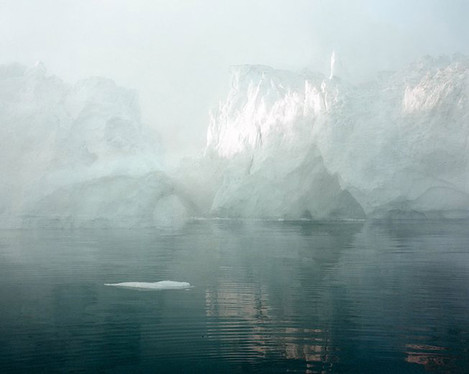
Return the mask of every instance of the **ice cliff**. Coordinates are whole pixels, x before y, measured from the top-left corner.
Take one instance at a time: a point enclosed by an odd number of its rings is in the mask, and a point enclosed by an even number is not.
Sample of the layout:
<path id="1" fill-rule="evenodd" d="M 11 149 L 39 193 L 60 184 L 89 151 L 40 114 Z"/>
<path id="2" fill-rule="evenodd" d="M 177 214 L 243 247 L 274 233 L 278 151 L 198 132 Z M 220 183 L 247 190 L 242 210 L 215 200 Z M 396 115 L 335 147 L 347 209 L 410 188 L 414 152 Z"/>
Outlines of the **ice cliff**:
<path id="1" fill-rule="evenodd" d="M 467 216 L 469 211 L 469 154 L 468 149 L 469 125 L 469 60 L 462 55 L 449 58 L 425 58 L 398 72 L 383 73 L 366 84 L 352 85 L 335 73 L 328 78 L 320 74 L 286 72 L 263 66 L 241 66 L 233 68 L 231 85 L 227 98 L 213 115 L 208 131 L 205 159 L 218 165 L 220 184 L 214 191 L 210 214 L 218 216 L 241 217 L 334 219 L 339 218 L 388 217 L 452 217 Z"/>
<path id="2" fill-rule="evenodd" d="M 350 84 L 342 75 L 334 55 L 330 75 L 282 71 L 264 66 L 240 66 L 233 68 L 231 85 L 226 99 L 212 115 L 207 137 L 205 156 L 195 162 L 191 160 L 176 171 L 163 171 L 158 143 L 141 122 L 136 94 L 106 79 L 93 77 L 70 86 L 47 72 L 42 63 L 30 68 L 13 64 L 0 67 L 0 227 L 48 226 L 61 227 L 172 227 L 181 225 L 190 215 L 208 215 L 225 217 L 291 219 L 353 219 L 371 217 L 469 217 L 469 156 L 468 149 L 469 125 L 469 60 L 462 56 L 423 59 L 400 71 L 384 73 L 365 84 Z"/>
<path id="3" fill-rule="evenodd" d="M 173 185 L 161 168 L 159 146 L 141 122 L 137 98 L 134 92 L 117 86 L 113 81 L 101 78 L 86 79 L 74 85 L 66 84 L 58 78 L 47 73 L 45 67 L 40 63 L 30 69 L 17 64 L 0 66 L 0 174 L 2 178 L 0 185 L 0 223 L 1 227 L 48 226 L 63 227 L 104 226 L 123 227 L 169 225 L 179 221 L 188 214 L 187 203 L 174 189 Z"/>

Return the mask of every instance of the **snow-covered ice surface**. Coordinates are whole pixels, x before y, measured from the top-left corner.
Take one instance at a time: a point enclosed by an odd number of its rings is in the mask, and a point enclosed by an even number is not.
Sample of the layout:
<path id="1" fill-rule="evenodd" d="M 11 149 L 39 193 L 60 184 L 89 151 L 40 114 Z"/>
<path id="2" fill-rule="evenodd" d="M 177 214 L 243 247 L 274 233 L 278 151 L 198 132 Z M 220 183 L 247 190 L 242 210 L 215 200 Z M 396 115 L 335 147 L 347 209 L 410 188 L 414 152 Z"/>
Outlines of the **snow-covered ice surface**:
<path id="1" fill-rule="evenodd" d="M 0 66 L 0 174 L 2 178 L 0 185 L 0 227 L 44 226 L 65 227 L 110 226 L 115 227 L 158 226 L 161 220 L 154 222 L 154 217 L 170 217 L 169 224 L 174 221 L 179 223 L 187 216 L 185 200 L 178 196 L 171 181 L 162 170 L 160 144 L 141 122 L 137 97 L 133 91 L 117 86 L 113 81 L 102 78 L 92 78 L 83 80 L 74 85 L 68 85 L 55 76 L 49 74 L 41 63 L 31 69 L 17 64 Z M 164 199 L 164 204 L 159 204 L 160 199 Z"/>
<path id="2" fill-rule="evenodd" d="M 215 189 L 211 212 L 214 216 L 237 217 L 338 219 L 373 217 L 459 217 L 469 215 L 469 155 L 468 148 L 469 126 L 469 60 L 463 56 L 436 58 L 426 57 L 401 71 L 384 73 L 366 84 L 352 85 L 340 77 L 340 72 L 333 72 L 330 79 L 319 74 L 280 71 L 264 66 L 240 66 L 233 69 L 231 88 L 226 99 L 213 115 L 207 136 L 206 161 L 224 165 L 219 173 L 220 185 Z"/>
<path id="3" fill-rule="evenodd" d="M 109 286 L 127 288 L 143 290 L 184 290 L 192 288 L 191 284 L 187 282 L 183 282 L 173 281 L 165 280 L 167 281 L 151 282 L 131 282 L 113 283 L 105 284 L 105 286 Z"/>

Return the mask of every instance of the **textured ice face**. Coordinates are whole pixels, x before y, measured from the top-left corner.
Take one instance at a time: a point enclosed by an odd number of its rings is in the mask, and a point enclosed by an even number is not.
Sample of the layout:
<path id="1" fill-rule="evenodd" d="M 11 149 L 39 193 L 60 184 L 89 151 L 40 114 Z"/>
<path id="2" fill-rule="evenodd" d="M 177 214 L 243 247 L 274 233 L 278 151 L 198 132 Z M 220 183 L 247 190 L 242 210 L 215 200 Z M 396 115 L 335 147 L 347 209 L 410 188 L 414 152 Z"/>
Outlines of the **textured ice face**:
<path id="1" fill-rule="evenodd" d="M 465 215 L 469 208 L 469 177 L 467 143 L 469 132 L 468 80 L 469 62 L 463 57 L 436 59 L 426 58 L 400 72 L 385 74 L 367 85 L 352 86 L 335 74 L 331 79 L 311 74 L 296 74 L 260 66 L 245 66 L 234 69 L 232 85 L 226 100 L 213 116 L 208 132 L 207 157 L 224 159 L 226 164 L 223 181 L 215 196 L 211 211 L 216 215 L 288 218 L 357 218 L 365 216 L 446 216 Z"/>
<path id="2" fill-rule="evenodd" d="M 469 178 L 467 144 L 469 132 L 468 79 L 469 65 L 467 59 L 443 60 L 426 59 L 405 70 L 392 75 L 369 87 L 354 87 L 345 93 L 341 106 L 330 112 L 327 119 L 314 133 L 328 170 L 340 176 L 341 186 L 350 191 L 367 213 L 371 215 L 385 215 L 389 212 L 420 213 L 427 215 L 439 215 L 452 214 L 469 209 Z"/>
<path id="3" fill-rule="evenodd" d="M 232 88 L 225 103 L 221 105 L 218 114 L 214 116 L 210 126 L 206 153 L 208 157 L 217 157 L 227 160 L 223 181 L 215 196 L 212 207 L 212 213 L 218 216 L 297 219 L 302 218 L 364 218 L 363 210 L 350 194 L 341 188 L 337 176 L 329 173 L 324 164 L 322 156 L 313 138 L 313 128 L 325 119 L 325 113 L 336 97 L 324 91 L 324 76 L 307 73 L 301 75 L 262 66 L 239 67 L 234 70 Z"/>

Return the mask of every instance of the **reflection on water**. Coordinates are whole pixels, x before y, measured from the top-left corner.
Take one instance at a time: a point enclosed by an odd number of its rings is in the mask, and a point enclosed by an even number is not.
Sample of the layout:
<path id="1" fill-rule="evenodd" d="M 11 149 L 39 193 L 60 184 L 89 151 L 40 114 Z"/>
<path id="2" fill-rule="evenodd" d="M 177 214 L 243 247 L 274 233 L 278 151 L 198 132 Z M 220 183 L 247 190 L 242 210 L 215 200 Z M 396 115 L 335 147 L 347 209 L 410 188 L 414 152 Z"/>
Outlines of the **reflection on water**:
<path id="1" fill-rule="evenodd" d="M 469 234 L 466 222 L 339 223 L 334 224 L 271 222 L 193 222 L 181 231 L 172 233 L 144 231 L 0 231 L 0 372 L 58 371 L 127 372 L 244 372 L 250 371 L 320 373 L 328 372 L 395 373 L 434 372 L 457 373 L 469 372 Z M 131 281 L 154 282 L 167 279 L 188 282 L 196 287 L 189 290 L 144 292 L 103 286 L 107 283 Z"/>

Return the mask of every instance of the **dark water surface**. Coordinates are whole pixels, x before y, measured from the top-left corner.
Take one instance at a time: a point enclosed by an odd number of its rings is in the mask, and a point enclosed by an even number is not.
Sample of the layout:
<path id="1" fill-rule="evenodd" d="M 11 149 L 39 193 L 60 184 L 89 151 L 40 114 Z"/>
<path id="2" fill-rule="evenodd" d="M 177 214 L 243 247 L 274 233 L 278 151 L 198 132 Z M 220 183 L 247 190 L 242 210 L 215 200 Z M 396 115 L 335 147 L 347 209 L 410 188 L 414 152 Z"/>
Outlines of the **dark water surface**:
<path id="1" fill-rule="evenodd" d="M 212 373 L 235 372 L 372 373 L 469 373 L 469 222 L 360 223 L 328 224 L 308 223 L 199 221 L 191 223 L 179 232 L 133 231 L 0 231 L 0 372 L 48 373 L 59 372 L 150 373 L 157 372 Z M 189 290 L 143 291 L 103 286 L 107 283 L 131 281 L 155 282 L 162 280 L 187 281 L 195 287 Z"/>

